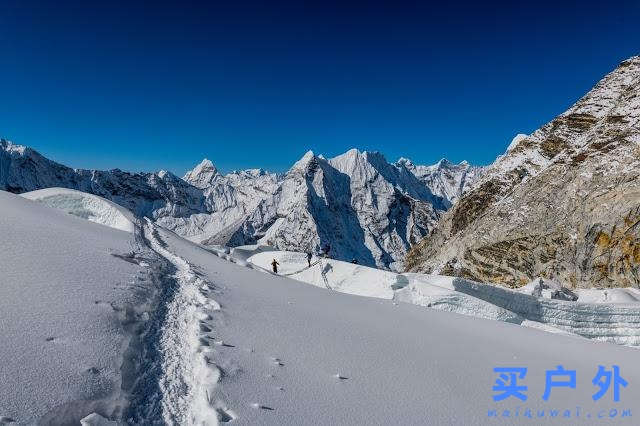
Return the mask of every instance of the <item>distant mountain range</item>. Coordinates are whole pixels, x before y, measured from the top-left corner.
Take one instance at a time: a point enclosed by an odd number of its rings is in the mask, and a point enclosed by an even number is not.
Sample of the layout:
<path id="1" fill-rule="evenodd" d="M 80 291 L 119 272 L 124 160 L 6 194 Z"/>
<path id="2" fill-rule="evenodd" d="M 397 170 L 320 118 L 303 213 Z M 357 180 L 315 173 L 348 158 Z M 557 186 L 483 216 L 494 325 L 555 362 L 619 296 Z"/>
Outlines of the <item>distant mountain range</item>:
<path id="1" fill-rule="evenodd" d="M 116 169 L 107 171 L 73 169 L 49 160 L 30 148 L 0 140 L 0 189 L 18 193 L 50 187 L 65 187 L 96 194 L 128 208 L 137 215 L 150 217 L 159 224 L 198 243 L 236 245 L 261 243 L 286 250 L 316 251 L 328 244 L 333 257 L 345 260 L 356 259 L 359 263 L 383 268 L 402 269 L 405 256 L 410 246 L 419 242 L 434 227 L 441 215 L 455 203 L 482 175 L 483 169 L 464 162 L 456 164 L 443 160 L 432 166 L 415 165 L 406 158 L 392 164 L 377 152 L 361 152 L 354 149 L 330 160 L 308 151 L 286 174 L 269 173 L 260 169 L 238 171 L 222 175 L 208 159 L 203 161 L 181 179 L 169 172 L 131 173 Z"/>

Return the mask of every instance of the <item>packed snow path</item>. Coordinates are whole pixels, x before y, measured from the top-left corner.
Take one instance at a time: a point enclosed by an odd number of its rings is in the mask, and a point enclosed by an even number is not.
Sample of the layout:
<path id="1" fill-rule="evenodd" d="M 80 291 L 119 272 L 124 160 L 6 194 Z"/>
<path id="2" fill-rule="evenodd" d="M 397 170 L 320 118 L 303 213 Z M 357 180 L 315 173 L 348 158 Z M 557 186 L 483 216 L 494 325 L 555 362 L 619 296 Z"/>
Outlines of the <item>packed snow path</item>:
<path id="1" fill-rule="evenodd" d="M 222 374 L 209 357 L 214 344 L 224 345 L 224 342 L 216 341 L 213 335 L 213 316 L 221 307 L 212 297 L 215 287 L 205 279 L 184 259 L 168 250 L 155 225 L 149 220 L 145 218 L 143 225 L 145 239 L 153 250 L 172 264 L 175 271 L 170 278 L 174 279 L 177 284 L 174 295 L 168 304 L 159 344 L 162 357 L 159 385 L 162 399 L 162 418 L 166 424 L 180 424 L 207 425 L 216 424 L 218 419 L 232 419 L 234 415 L 216 395 L 216 385 Z"/>

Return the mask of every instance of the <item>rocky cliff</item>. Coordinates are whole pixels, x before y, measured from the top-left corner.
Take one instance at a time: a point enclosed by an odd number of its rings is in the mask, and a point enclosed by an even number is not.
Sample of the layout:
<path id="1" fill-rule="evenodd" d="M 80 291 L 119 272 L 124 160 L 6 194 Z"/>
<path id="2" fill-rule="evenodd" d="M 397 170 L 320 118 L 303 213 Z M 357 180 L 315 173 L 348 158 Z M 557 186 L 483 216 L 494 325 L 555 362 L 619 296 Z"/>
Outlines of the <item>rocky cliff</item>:
<path id="1" fill-rule="evenodd" d="M 572 287 L 640 286 L 640 114 L 640 57 L 633 57 L 623 62 L 567 111 L 530 135 L 518 135 L 505 153 L 494 162 L 470 191 L 446 214 L 429 236 L 413 247 L 407 257 L 407 268 L 412 271 L 435 272 L 518 287 L 538 276 L 554 279 Z"/>

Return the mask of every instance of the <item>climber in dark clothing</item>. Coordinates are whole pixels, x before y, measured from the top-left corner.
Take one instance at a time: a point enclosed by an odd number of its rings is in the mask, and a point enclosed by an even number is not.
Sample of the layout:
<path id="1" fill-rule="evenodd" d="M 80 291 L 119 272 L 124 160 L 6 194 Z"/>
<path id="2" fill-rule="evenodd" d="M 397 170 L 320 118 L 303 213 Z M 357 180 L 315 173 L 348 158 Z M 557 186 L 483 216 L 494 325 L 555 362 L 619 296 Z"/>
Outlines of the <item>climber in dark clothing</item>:
<path id="1" fill-rule="evenodd" d="M 273 271 L 276 275 L 278 272 L 278 266 L 279 264 L 275 258 L 274 258 L 272 262 L 271 263 Z"/>
<path id="2" fill-rule="evenodd" d="M 353 258 L 351 261 L 352 264 L 358 264 L 358 262 L 356 258 Z"/>
<path id="3" fill-rule="evenodd" d="M 312 254 L 311 252 L 307 252 L 306 255 L 308 263 L 308 267 L 312 266 L 311 265 Z"/>

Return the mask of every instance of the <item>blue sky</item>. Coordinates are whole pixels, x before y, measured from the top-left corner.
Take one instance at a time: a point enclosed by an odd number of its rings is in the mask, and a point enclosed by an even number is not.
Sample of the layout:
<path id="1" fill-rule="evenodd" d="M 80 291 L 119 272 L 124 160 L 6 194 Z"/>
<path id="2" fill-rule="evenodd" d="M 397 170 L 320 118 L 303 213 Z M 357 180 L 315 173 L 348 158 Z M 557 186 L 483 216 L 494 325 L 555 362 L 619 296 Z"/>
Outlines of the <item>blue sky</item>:
<path id="1" fill-rule="evenodd" d="M 603 2 L 531 2 L 527 5 L 451 2 L 435 6 L 422 2 L 185 2 L 87 2 L 36 2 L 8 0 L 0 6 L 0 136 L 33 147 L 52 159 L 74 167 L 135 170 L 168 169 L 180 175 L 207 156 L 222 170 L 255 167 L 284 171 L 309 149 L 331 157 L 352 148 L 381 151 L 392 161 L 403 155 L 425 165 L 443 158 L 486 165 L 503 152 L 515 133 L 529 133 L 565 110 L 622 60 L 640 52 L 640 2 L 616 2 L 615 8 Z"/>

